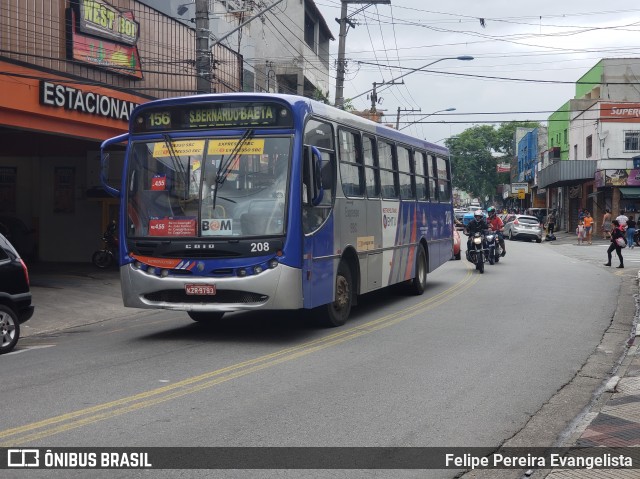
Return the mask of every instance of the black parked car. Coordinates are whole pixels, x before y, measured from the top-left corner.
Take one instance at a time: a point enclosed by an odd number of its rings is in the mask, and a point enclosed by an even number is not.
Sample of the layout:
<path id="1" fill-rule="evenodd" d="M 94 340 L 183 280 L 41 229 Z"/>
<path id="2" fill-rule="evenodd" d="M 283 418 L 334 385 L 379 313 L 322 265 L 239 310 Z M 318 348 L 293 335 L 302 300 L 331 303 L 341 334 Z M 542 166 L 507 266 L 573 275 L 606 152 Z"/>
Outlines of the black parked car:
<path id="1" fill-rule="evenodd" d="M 20 333 L 20 325 L 32 317 L 35 308 L 31 303 L 32 298 L 29 283 L 28 269 L 16 250 L 2 234 L 0 234 L 0 354 L 9 352 L 14 348 L 18 341 Z"/>
<path id="2" fill-rule="evenodd" d="M 6 216 L 0 216 L 0 234 L 4 235 L 18 252 L 22 258 L 27 261 L 34 260 L 37 255 L 36 230 L 27 226 L 22 220 L 16 217 Z"/>

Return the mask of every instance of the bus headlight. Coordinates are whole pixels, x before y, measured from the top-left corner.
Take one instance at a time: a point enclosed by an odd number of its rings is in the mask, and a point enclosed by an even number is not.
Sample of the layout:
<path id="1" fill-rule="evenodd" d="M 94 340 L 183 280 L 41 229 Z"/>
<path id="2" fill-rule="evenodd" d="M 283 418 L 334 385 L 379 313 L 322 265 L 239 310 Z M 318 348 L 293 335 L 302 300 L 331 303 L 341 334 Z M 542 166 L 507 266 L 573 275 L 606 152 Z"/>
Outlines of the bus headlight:
<path id="1" fill-rule="evenodd" d="M 239 269 L 237 273 L 239 277 L 243 277 L 247 276 L 247 270 L 243 268 L 241 269 Z"/>
<path id="2" fill-rule="evenodd" d="M 261 273 L 263 270 L 262 266 L 259 265 L 254 268 L 254 273 L 257 274 Z"/>
<path id="3" fill-rule="evenodd" d="M 278 265 L 279 264 L 277 260 L 275 259 L 271 259 L 268 264 L 268 267 L 271 269 L 275 269 Z"/>

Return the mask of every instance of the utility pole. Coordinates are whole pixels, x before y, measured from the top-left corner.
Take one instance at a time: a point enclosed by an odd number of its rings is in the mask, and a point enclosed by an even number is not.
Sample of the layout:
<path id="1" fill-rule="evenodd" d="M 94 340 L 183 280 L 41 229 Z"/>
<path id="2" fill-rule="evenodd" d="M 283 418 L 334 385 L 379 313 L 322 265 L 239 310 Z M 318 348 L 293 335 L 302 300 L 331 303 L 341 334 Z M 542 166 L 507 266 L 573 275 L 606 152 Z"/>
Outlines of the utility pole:
<path id="1" fill-rule="evenodd" d="M 209 25 L 209 0 L 196 0 L 196 16 L 195 20 L 196 30 L 196 89 L 198 94 L 211 93 L 211 68 L 212 62 L 209 41 L 210 32 Z"/>
<path id="2" fill-rule="evenodd" d="M 337 67 L 335 106 L 340 109 L 344 109 L 344 80 L 346 67 L 345 56 L 345 50 L 347 30 L 347 24 L 355 29 L 355 24 L 351 22 L 347 15 L 347 8 L 349 4 L 366 4 L 364 7 L 351 15 L 352 16 L 361 11 L 374 4 L 390 4 L 392 0 L 341 0 L 341 11 L 340 18 L 335 20 L 340 24 L 340 26 Z"/>
<path id="3" fill-rule="evenodd" d="M 377 91 L 377 86 L 385 85 L 389 85 L 404 84 L 404 80 L 403 82 L 396 82 L 392 81 L 390 82 L 373 82 L 373 89 L 372 89 L 370 98 L 371 100 L 371 112 L 372 114 L 376 113 L 376 104 L 378 100 Z"/>
<path id="4" fill-rule="evenodd" d="M 420 109 L 401 109 L 401 107 L 398 107 L 397 112 L 396 128 L 397 130 L 399 129 L 400 113 L 403 112 L 419 112 L 422 110 Z"/>

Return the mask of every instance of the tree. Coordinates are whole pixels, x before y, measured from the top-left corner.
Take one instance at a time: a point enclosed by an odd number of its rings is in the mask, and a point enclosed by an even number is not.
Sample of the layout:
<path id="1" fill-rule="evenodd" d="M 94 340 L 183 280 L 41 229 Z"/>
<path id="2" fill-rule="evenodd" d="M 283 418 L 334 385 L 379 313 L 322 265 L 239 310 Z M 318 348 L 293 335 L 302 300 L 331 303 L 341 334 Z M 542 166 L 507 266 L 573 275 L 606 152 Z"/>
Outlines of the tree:
<path id="1" fill-rule="evenodd" d="M 446 140 L 445 144 L 450 149 L 453 186 L 467 192 L 473 196 L 483 198 L 488 195 L 492 197 L 495 193 L 497 182 L 496 163 L 492 153 L 492 147 L 496 141 L 496 131 L 492 126 L 485 125 L 473 127 L 464 131 L 459 136 Z"/>
<path id="2" fill-rule="evenodd" d="M 510 181 L 507 173 L 497 174 L 497 162 L 509 162 L 517 154 L 515 142 L 515 134 L 516 128 L 521 127 L 535 128 L 541 125 L 536 122 L 510 122 L 501 124 L 499 129 L 489 125 L 475 126 L 466 130 L 456 137 L 449 138 L 444 142 L 450 151 L 453 186 L 467 192 L 475 197 L 483 198 L 487 196 L 491 198 L 495 195 L 498 184 Z"/>

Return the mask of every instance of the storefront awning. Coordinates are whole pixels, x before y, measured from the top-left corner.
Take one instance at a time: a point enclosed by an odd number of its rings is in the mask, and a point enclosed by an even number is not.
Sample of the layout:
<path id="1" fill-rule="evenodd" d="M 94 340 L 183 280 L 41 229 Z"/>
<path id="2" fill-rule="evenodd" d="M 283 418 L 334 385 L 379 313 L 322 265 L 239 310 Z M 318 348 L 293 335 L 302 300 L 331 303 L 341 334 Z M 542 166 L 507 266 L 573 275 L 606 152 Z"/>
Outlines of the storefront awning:
<path id="1" fill-rule="evenodd" d="M 624 199 L 640 199 L 640 187 L 620 187 L 619 189 L 621 194 Z"/>

